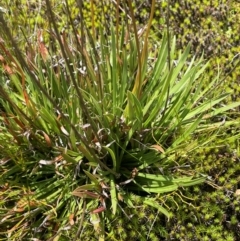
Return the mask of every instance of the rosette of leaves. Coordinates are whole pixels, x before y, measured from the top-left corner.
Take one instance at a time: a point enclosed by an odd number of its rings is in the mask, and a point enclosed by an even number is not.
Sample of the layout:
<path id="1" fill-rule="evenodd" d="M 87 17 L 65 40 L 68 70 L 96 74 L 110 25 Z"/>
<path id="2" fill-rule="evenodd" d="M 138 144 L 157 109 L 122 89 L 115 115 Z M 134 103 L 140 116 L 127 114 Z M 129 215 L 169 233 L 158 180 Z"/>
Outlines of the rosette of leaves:
<path id="1" fill-rule="evenodd" d="M 165 33 L 158 49 L 152 52 L 148 49 L 149 33 L 154 11 L 154 1 L 152 7 L 149 23 L 142 35 L 137 31 L 130 0 L 128 6 L 132 16 L 132 27 L 126 20 L 126 26 L 119 31 L 118 21 L 111 28 L 111 37 L 106 37 L 102 28 L 98 37 L 92 36 L 82 20 L 81 33 L 75 31 L 67 37 L 64 33 L 60 35 L 54 17 L 53 10 L 47 0 L 48 17 L 54 31 L 49 31 L 59 47 L 55 52 L 48 51 L 42 39 L 42 31 L 38 32 L 37 48 L 28 43 L 29 55 L 26 57 L 21 53 L 3 19 L 1 17 L 1 27 L 5 42 L 13 46 L 15 53 L 10 53 L 1 40 L 1 51 L 5 53 L 1 58 L 1 84 L 0 88 L 1 104 L 1 189 L 3 202 L 1 204 L 1 227 L 9 231 L 0 233 L 13 240 L 28 238 L 46 239 L 50 237 L 63 239 L 67 236 L 72 239 L 84 233 L 89 236 L 92 229 L 99 241 L 111 236 L 112 231 L 109 225 L 110 215 L 116 217 L 123 214 L 131 222 L 131 210 L 136 208 L 137 203 L 154 208 L 170 218 L 171 214 L 158 200 L 160 194 L 174 191 L 180 188 L 199 184 L 205 182 L 205 177 L 191 170 L 184 174 L 171 172 L 170 167 L 177 165 L 181 156 L 185 156 L 191 151 L 213 140 L 222 122 L 211 122 L 211 118 L 236 107 L 240 104 L 236 102 L 226 106 L 220 106 L 221 101 L 227 97 L 228 93 L 216 95 L 214 91 L 219 84 L 219 75 L 203 89 L 202 82 L 207 64 L 204 60 L 187 59 L 191 46 L 176 55 L 176 38 L 171 38 Z M 225 126 L 238 124 L 234 121 L 225 121 Z M 119 10 L 116 6 L 116 16 L 119 16 Z"/>

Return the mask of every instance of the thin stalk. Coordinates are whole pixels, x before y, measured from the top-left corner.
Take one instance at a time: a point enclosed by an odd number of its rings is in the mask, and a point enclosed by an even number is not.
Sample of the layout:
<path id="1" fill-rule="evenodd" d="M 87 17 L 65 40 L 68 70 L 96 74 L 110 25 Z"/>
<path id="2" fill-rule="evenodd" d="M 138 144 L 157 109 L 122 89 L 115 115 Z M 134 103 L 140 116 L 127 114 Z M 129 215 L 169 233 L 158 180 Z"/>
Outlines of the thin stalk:
<path id="1" fill-rule="evenodd" d="M 136 21 L 135 19 L 133 10 L 132 5 L 132 1 L 130 0 L 128 0 L 128 6 L 130 11 L 131 19 L 132 17 L 132 22 L 134 33 L 136 44 L 138 55 L 138 70 L 137 75 L 135 81 L 134 87 L 132 92 L 139 98 L 140 98 L 141 78 L 142 80 L 141 72 L 142 74 L 142 65 L 140 49 L 139 41 L 137 32 Z"/>
<path id="2" fill-rule="evenodd" d="M 142 53 L 141 57 L 142 63 L 147 59 L 148 43 L 148 39 L 152 22 L 154 16 L 155 6 L 155 0 L 152 0 L 151 7 L 150 17 L 147 25 L 146 32 L 144 39 L 144 44 Z M 140 91 L 142 87 L 142 81 L 141 84 Z M 141 91 L 140 94 L 141 96 Z"/>
<path id="3" fill-rule="evenodd" d="M 78 238 L 81 232 L 83 224 L 85 214 L 86 206 L 86 200 L 84 200 L 83 203 L 82 213 L 79 225 L 75 238 L 74 237 L 73 241 L 77 241 Z"/>
<path id="4" fill-rule="evenodd" d="M 166 21 L 167 23 L 167 46 L 168 56 L 167 61 L 168 65 L 169 75 L 171 72 L 171 58 L 170 53 L 171 49 L 170 42 L 170 21 L 169 23 L 170 15 L 170 7 L 169 0 L 168 0 L 167 5 L 167 17 Z M 167 91 L 167 96 L 163 112 L 162 114 L 162 118 L 164 118 L 168 104 L 168 101 L 170 93 L 170 86 L 169 84 Z"/>
<path id="5" fill-rule="evenodd" d="M 171 51 L 170 42 L 170 21 L 169 23 L 170 15 L 170 11 L 169 0 L 168 0 L 167 9 L 167 37 L 168 41 L 167 42 L 168 58 L 168 69 L 170 73 L 171 66 L 170 51 Z"/>
<path id="6" fill-rule="evenodd" d="M 94 42 L 96 41 L 96 32 L 95 25 L 94 10 L 94 6 L 93 8 L 94 4 L 93 0 L 90 1 L 91 13 L 91 23 L 92 27 L 91 25 L 92 30 L 92 34 Z"/>
<path id="7" fill-rule="evenodd" d="M 116 39 L 117 53 L 118 58 L 119 56 L 119 0 L 117 0 L 116 7 Z"/>

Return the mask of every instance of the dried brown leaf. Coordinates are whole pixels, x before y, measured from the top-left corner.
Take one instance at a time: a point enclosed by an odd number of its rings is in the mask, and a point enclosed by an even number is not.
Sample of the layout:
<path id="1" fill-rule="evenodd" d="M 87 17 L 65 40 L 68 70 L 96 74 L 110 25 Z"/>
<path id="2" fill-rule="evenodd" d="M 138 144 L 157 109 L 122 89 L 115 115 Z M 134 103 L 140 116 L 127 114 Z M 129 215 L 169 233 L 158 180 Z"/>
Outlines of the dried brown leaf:
<path id="1" fill-rule="evenodd" d="M 158 151 L 158 152 L 165 153 L 164 149 L 159 145 L 152 145 L 151 148 L 152 148 Z"/>
<path id="2" fill-rule="evenodd" d="M 37 38 L 38 50 L 43 60 L 46 61 L 48 59 L 49 55 L 47 48 L 44 43 L 43 40 L 42 34 L 42 30 L 39 30 L 37 36 Z"/>

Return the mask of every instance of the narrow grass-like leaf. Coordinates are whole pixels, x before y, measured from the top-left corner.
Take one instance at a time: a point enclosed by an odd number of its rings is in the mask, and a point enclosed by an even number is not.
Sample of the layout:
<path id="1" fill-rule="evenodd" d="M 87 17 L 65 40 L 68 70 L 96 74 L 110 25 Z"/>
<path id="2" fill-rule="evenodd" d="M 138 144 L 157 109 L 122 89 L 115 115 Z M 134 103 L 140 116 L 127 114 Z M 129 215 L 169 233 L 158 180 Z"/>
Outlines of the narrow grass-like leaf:
<path id="1" fill-rule="evenodd" d="M 77 157 L 78 158 L 73 158 L 68 155 L 64 153 L 61 154 L 66 161 L 70 163 L 76 164 L 81 158 L 81 156 Z"/>
<path id="2" fill-rule="evenodd" d="M 172 78 L 173 71 L 172 68 L 168 74 L 167 78 L 164 80 L 164 84 L 161 91 L 160 95 L 156 101 L 155 105 L 151 111 L 147 119 L 144 123 L 144 126 L 145 128 L 149 126 L 149 125 L 157 116 L 161 110 L 160 106 L 164 107 L 164 105 L 163 103 L 168 100 L 166 100 L 167 96 L 167 91 L 170 85 Z M 163 111 L 163 108 L 162 109 Z"/>
<path id="3" fill-rule="evenodd" d="M 197 128 L 202 119 L 202 116 L 204 115 L 200 115 L 192 124 L 186 127 L 188 129 L 181 134 L 181 136 L 180 136 L 173 142 L 172 147 L 175 147 L 180 144 L 190 136 L 188 135 L 191 135 Z"/>
<path id="4" fill-rule="evenodd" d="M 155 208 L 160 212 L 164 214 L 167 218 L 170 218 L 170 214 L 165 208 L 160 205 L 154 200 L 149 199 L 145 198 L 143 202 L 145 203 L 143 204 L 146 204 Z"/>
<path id="5" fill-rule="evenodd" d="M 194 178 L 190 180 L 186 181 L 182 181 L 176 182 L 179 186 L 186 187 L 197 185 L 198 185 L 202 183 L 206 180 L 206 177 L 201 177 L 199 178 Z"/>
<path id="6" fill-rule="evenodd" d="M 127 95 L 129 107 L 129 118 L 131 121 L 137 119 L 139 124 L 138 129 L 142 129 L 141 128 L 143 117 L 142 107 L 141 104 L 134 94 L 128 90 Z"/>
<path id="7" fill-rule="evenodd" d="M 101 187 L 100 185 L 96 185 L 95 183 L 93 184 L 86 184 L 78 187 L 72 192 L 80 192 L 84 190 L 89 191 L 101 191 Z"/>
<path id="8" fill-rule="evenodd" d="M 142 191 L 143 190 L 149 193 L 164 193 L 171 192 L 177 190 L 179 186 L 177 184 L 173 184 L 171 185 L 165 185 L 161 187 L 157 186 L 158 187 L 150 187 L 152 186 L 146 187 L 142 187 Z"/>
<path id="9" fill-rule="evenodd" d="M 211 100 L 211 99 L 206 101 L 202 104 L 193 109 L 189 113 L 185 118 L 185 119 L 189 119 L 195 116 L 196 115 L 203 113 L 212 109 L 217 104 L 223 100 L 229 95 L 227 94 L 223 94 L 215 99 Z"/>
<path id="10" fill-rule="evenodd" d="M 118 168 L 116 157 L 114 152 L 111 148 L 104 146 L 101 147 L 108 151 L 111 156 L 112 159 L 113 169 L 116 173 Z"/>
<path id="11" fill-rule="evenodd" d="M 85 170 L 83 170 L 84 172 L 90 179 L 92 181 L 97 185 L 99 185 L 99 182 L 97 178 L 96 179 L 96 175 L 94 175 Z"/>
<path id="12" fill-rule="evenodd" d="M 191 180 L 192 180 L 192 176 L 188 176 L 184 177 L 174 178 L 170 176 L 165 175 L 153 174 L 138 172 L 137 178 L 138 177 L 140 177 L 152 180 L 166 182 L 174 182 L 172 183 L 179 182 L 187 182 Z"/>
<path id="13" fill-rule="evenodd" d="M 110 191 L 111 199 L 112 211 L 113 215 L 115 215 L 117 211 L 117 207 L 118 203 L 117 194 L 116 188 L 115 179 L 113 175 L 111 175 L 110 178 Z"/>
<path id="14" fill-rule="evenodd" d="M 76 190 L 71 193 L 75 196 L 82 198 L 92 199 L 96 199 L 99 198 L 99 194 L 98 194 L 88 191 L 84 190 L 86 191 L 82 190 Z"/>
<path id="15" fill-rule="evenodd" d="M 112 43 L 111 50 L 112 50 L 111 61 L 112 67 L 111 74 L 112 84 L 111 82 L 112 88 L 112 102 L 113 114 L 116 114 L 117 102 L 118 87 L 117 80 L 118 73 L 117 64 L 117 57 L 116 48 L 117 50 L 115 36 L 114 30 L 112 25 L 111 30 L 111 45 Z"/>

